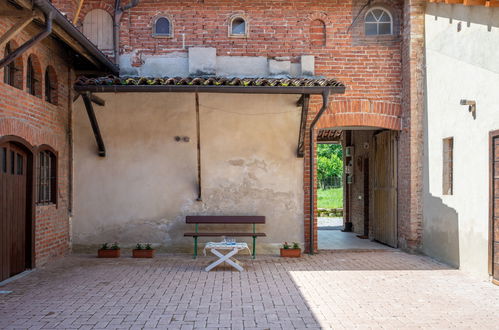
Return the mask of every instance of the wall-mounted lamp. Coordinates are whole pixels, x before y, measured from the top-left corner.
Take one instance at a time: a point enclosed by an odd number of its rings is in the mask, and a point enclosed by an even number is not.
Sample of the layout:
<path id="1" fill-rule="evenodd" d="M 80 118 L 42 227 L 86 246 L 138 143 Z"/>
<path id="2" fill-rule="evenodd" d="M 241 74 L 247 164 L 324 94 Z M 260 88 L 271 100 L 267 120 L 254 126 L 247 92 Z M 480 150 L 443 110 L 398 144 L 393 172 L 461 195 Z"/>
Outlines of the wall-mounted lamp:
<path id="1" fill-rule="evenodd" d="M 460 102 L 461 105 L 468 105 L 468 110 L 472 115 L 475 120 L 476 118 L 476 101 L 469 100 L 463 99 L 461 99 Z"/>

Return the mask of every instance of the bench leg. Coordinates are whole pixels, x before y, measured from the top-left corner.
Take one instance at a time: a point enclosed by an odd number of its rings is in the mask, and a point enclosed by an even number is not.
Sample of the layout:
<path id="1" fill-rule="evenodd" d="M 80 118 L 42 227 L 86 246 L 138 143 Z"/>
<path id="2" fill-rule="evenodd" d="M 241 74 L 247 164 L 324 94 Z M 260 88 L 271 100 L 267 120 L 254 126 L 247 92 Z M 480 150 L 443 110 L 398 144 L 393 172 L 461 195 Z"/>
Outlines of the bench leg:
<path id="1" fill-rule="evenodd" d="M 253 244 L 252 251 L 253 249 L 252 254 L 252 258 L 255 259 L 256 257 L 256 236 L 253 236 Z"/>
<path id="2" fill-rule="evenodd" d="M 198 237 L 196 236 L 194 236 L 194 250 L 193 259 L 196 259 L 197 258 L 198 242 Z"/>

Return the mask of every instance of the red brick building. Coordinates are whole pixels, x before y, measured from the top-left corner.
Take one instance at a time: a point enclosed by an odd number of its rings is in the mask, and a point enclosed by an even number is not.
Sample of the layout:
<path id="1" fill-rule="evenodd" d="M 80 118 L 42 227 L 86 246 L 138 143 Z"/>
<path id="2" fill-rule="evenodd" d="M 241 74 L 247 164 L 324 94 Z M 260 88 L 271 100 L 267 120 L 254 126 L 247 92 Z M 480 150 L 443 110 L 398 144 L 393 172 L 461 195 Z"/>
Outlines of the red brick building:
<path id="1" fill-rule="evenodd" d="M 317 124 L 317 128 L 342 133 L 342 145 L 354 147 L 356 153 L 351 157 L 354 179 L 346 191 L 345 222 L 354 223 L 354 231 L 362 233 L 365 212 L 375 219 L 374 199 L 369 201 L 369 211 L 364 208 L 366 204 L 357 199 L 358 194 L 376 195 L 382 187 L 376 187 L 372 178 L 364 177 L 361 164 L 368 158 L 374 167 L 375 155 L 373 148 L 376 143 L 392 143 L 394 147 L 387 152 L 393 174 L 389 181 L 392 195 L 381 197 L 390 199 L 391 220 L 389 234 L 376 232 L 373 223 L 368 229 L 370 236 L 391 245 L 416 251 L 421 245 L 421 183 L 422 129 L 423 23 L 424 1 L 361 0 L 343 1 L 231 1 L 227 0 L 179 1 L 140 0 L 128 3 L 90 0 L 76 1 L 54 0 L 54 4 L 94 43 L 120 65 L 120 75 L 161 76 L 199 73 L 212 75 L 241 76 L 317 76 L 337 79 L 347 87 L 345 94 L 332 96 L 330 105 Z M 44 42 L 32 49 L 38 58 L 40 71 L 50 62 L 66 89 L 58 90 L 58 106 L 54 106 L 21 90 L 2 84 L 1 91 L 7 98 L 22 98 L 30 101 L 25 107 L 4 101 L 7 106 L 3 108 L 0 135 L 18 135 L 33 145 L 49 145 L 59 154 L 59 199 L 57 205 L 36 206 L 37 219 L 46 219 L 39 227 L 38 255 L 41 261 L 48 256 L 62 254 L 69 246 L 69 213 L 72 197 L 69 187 L 72 143 L 70 114 L 72 101 L 70 85 L 74 78 L 66 57 L 59 53 L 55 56 L 49 55 L 57 46 Z M 316 207 L 316 198 L 311 199 L 308 133 L 303 135 L 303 241 L 309 250 L 311 240 L 317 250 L 317 227 L 309 224 Z M 312 96 L 302 133 L 306 132 L 323 103 L 320 97 Z M 200 70 L 193 70 L 196 48 L 206 48 Z M 30 34 L 20 34 L 15 42 L 21 43 Z M 1 31 L 6 31 L 13 22 L 4 23 Z M 374 138 L 378 134 L 390 136 L 383 138 Z M 27 59 L 28 51 L 22 58 L 23 64 Z M 29 114 L 30 120 L 23 120 Z M 212 61 L 212 65 L 202 65 Z"/>
<path id="2" fill-rule="evenodd" d="M 26 269 L 41 265 L 54 257 L 65 254 L 70 249 L 71 183 L 72 168 L 71 153 L 71 116 L 73 97 L 72 84 L 75 78 L 75 70 L 95 70 L 111 72 L 114 65 L 89 43 L 82 41 L 84 37 L 75 29 L 59 23 L 66 19 L 45 1 L 28 9 L 21 6 L 16 7 L 2 2 L 2 10 L 9 11 L 11 17 L 2 17 L 0 24 L 2 64 L 0 87 L 0 141 L 2 164 L 1 172 L 2 180 L 1 196 L 2 214 L 1 240 L 2 247 L 0 280 Z M 29 43 L 30 39 L 47 30 L 48 20 L 52 20 L 51 33 L 37 43 Z M 4 64 L 8 56 L 22 45 L 31 45 L 10 63 Z M 53 10 L 52 18 L 48 18 L 48 10 Z"/>

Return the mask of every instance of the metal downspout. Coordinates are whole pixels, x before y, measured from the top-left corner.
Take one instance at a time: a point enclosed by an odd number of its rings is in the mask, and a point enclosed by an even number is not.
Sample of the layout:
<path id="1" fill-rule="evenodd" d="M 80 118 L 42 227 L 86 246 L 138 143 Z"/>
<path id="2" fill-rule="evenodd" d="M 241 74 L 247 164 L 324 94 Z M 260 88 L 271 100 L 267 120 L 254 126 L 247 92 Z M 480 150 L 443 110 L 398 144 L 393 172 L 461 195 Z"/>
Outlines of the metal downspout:
<path id="1" fill-rule="evenodd" d="M 42 40 L 52 33 L 53 11 L 49 11 L 51 12 L 45 13 L 45 18 L 46 24 L 45 29 L 35 36 L 33 37 L 4 58 L 0 62 L 0 69 L 9 64 L 15 60 L 25 52 Z"/>
<path id="2" fill-rule="evenodd" d="M 329 105 L 329 90 L 326 90 L 322 93 L 323 103 L 321 108 L 313 120 L 310 126 L 309 130 L 310 136 L 309 135 L 310 165 L 310 230 L 310 235 L 309 239 L 310 241 L 309 252 L 310 256 L 314 254 L 314 221 L 315 217 L 314 196 L 314 191 L 315 177 L 314 173 L 315 149 L 314 150 L 315 142 L 315 126 L 318 121 Z"/>

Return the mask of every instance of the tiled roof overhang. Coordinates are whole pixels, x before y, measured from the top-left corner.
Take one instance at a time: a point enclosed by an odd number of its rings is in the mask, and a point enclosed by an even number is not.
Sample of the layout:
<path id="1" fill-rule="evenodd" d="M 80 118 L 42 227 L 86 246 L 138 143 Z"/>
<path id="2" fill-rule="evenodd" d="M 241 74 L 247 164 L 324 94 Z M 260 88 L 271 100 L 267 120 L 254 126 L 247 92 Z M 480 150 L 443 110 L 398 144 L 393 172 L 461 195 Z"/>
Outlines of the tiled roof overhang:
<path id="1" fill-rule="evenodd" d="M 97 78 L 79 77 L 75 83 L 74 89 L 79 92 L 174 92 L 229 93 L 294 94 L 322 94 L 327 91 L 332 94 L 341 94 L 345 92 L 345 85 L 333 79 L 295 78 L 235 78 L 213 77 L 180 77 L 170 78 L 122 77 L 108 76 Z"/>

